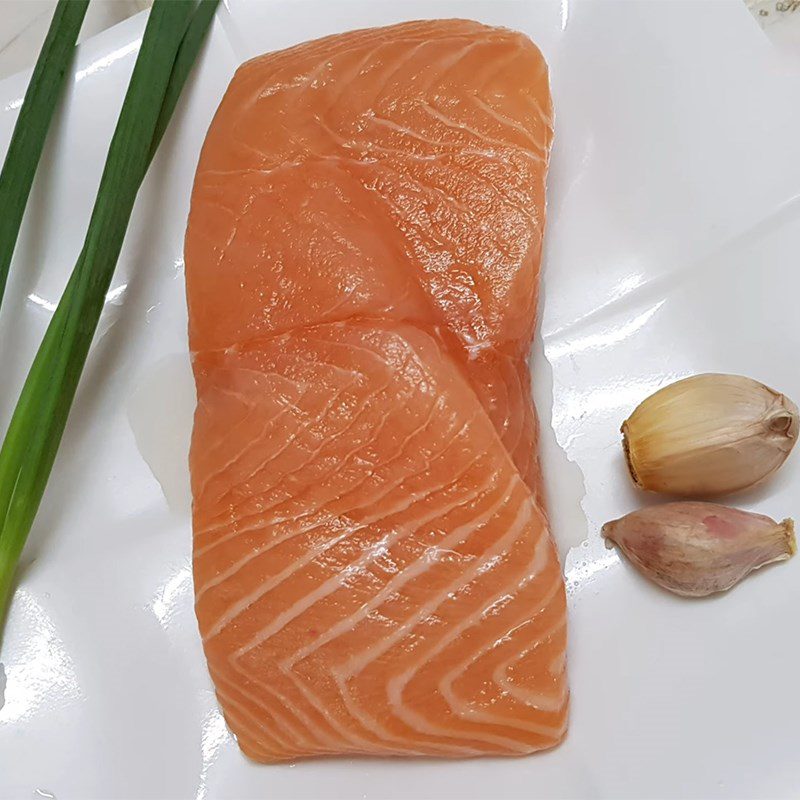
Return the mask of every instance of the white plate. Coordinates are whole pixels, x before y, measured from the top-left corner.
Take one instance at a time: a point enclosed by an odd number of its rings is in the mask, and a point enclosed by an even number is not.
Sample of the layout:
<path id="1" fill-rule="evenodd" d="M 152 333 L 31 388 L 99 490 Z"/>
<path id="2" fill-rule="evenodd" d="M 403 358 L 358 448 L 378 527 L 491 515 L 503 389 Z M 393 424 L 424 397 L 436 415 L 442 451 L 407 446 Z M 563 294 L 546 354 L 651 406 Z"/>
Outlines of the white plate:
<path id="1" fill-rule="evenodd" d="M 7 682 L 0 718 L 0 796 L 11 798 L 370 798 L 797 798 L 800 698 L 796 685 L 799 656 L 800 560 L 762 571 L 726 596 L 698 603 L 673 598 L 645 583 L 598 540 L 599 525 L 643 502 L 624 476 L 617 428 L 630 409 L 654 388 L 694 371 L 721 370 L 750 374 L 800 398 L 797 253 L 800 240 L 800 68 L 773 48 L 741 2 L 629 2 L 477 0 L 231 0 L 219 15 L 205 53 L 140 197 L 98 336 L 46 499 L 29 542 L 2 652 Z M 539 43 L 551 65 L 558 128 L 550 184 L 542 336 L 552 368 L 553 428 L 572 465 L 551 441 L 545 455 L 557 533 L 566 547 L 588 537 L 566 560 L 571 610 L 572 727 L 567 742 L 555 751 L 523 759 L 457 762 L 339 759 L 266 767 L 241 757 L 217 712 L 192 613 L 186 450 L 193 397 L 186 350 L 182 242 L 194 165 L 211 116 L 236 65 L 249 56 L 337 30 L 435 16 L 463 16 L 519 28 Z M 6 420 L 31 358 L 78 252 L 106 151 L 145 22 L 139 15 L 80 47 L 73 85 L 50 140 L 28 213 L 0 323 L 0 418 Z M 800 513 L 800 456 L 793 457 L 775 481 L 740 501 L 778 517 Z M 0 82 L 0 149 L 6 146 L 28 75 Z M 551 393 L 549 365 L 536 355 L 536 392 L 546 422 Z"/>

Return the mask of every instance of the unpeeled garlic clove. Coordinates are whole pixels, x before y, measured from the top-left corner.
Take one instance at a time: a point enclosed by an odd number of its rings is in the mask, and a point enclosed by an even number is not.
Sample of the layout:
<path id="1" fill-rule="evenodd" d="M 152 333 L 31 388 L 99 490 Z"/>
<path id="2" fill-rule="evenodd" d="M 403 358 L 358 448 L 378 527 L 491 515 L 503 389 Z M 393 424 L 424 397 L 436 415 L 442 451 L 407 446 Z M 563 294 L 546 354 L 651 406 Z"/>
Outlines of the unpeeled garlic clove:
<path id="1" fill-rule="evenodd" d="M 793 521 L 788 519 L 778 523 L 768 517 L 715 504 L 699 502 L 675 502 L 641 509 L 603 526 L 602 536 L 617 545 L 642 574 L 669 591 L 685 596 L 698 597 L 729 589 L 752 571 L 769 563 L 789 559 L 797 551 Z"/>
<path id="2" fill-rule="evenodd" d="M 797 406 L 785 396 L 754 380 L 739 376 L 719 374 L 703 374 L 679 381 L 661 389 L 642 402 L 622 425 L 623 444 L 630 473 L 637 485 L 648 490 L 686 496 L 708 496 L 734 492 L 751 486 L 774 472 L 785 460 L 795 443 L 800 425 Z"/>

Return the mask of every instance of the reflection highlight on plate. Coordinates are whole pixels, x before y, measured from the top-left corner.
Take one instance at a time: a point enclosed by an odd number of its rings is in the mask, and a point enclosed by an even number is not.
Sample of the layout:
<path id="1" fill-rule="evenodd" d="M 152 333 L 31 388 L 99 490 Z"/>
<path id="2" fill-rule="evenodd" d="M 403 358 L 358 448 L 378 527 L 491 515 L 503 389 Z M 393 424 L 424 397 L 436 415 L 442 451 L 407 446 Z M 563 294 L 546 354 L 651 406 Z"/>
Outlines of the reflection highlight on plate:
<path id="1" fill-rule="evenodd" d="M 76 72 L 75 77 L 75 83 L 79 82 L 85 78 L 101 71 L 105 69 L 120 59 L 137 52 L 141 44 L 141 37 L 92 62 L 86 67 Z"/>
<path id="2" fill-rule="evenodd" d="M 174 572 L 161 588 L 151 604 L 151 609 L 161 625 L 166 630 L 170 623 L 177 607 L 180 597 L 191 590 L 192 582 L 192 575 L 191 566 L 186 564 Z"/>
<path id="3" fill-rule="evenodd" d="M 14 654 L 13 660 L 5 666 L 6 682 L 5 703 L 0 710 L 0 725 L 21 721 L 31 716 L 41 707 L 47 708 L 49 712 L 58 707 L 68 705 L 83 697 L 78 683 L 74 664 L 56 630 L 55 625 L 44 607 L 25 588 L 19 588 L 15 597 L 11 618 L 15 627 L 6 635 L 12 640 L 15 630 L 20 632 L 19 638 L 7 651 Z"/>
<path id="4" fill-rule="evenodd" d="M 566 28 L 569 20 L 569 0 L 561 0 L 560 6 L 561 24 L 561 29 L 563 32 Z"/>
<path id="5" fill-rule="evenodd" d="M 221 712 L 215 707 L 207 713 L 203 720 L 201 744 L 202 764 L 197 789 L 195 795 L 195 800 L 206 800 L 208 793 L 208 788 L 207 784 L 209 771 L 217 757 L 222 746 L 233 739 L 227 727 Z"/>
<path id="6" fill-rule="evenodd" d="M 608 569 L 620 563 L 619 555 L 612 549 L 596 558 L 576 561 L 567 568 L 565 575 L 568 594 L 571 595 L 580 590 L 596 576 Z M 578 551 L 574 549 L 575 556 L 578 557 Z"/>
<path id="7" fill-rule="evenodd" d="M 27 294 L 28 301 L 40 308 L 50 313 L 55 312 L 59 303 L 47 299 L 34 292 Z M 110 290 L 106 295 L 105 302 L 120 306 L 128 286 L 127 282 Z"/>
<path id="8" fill-rule="evenodd" d="M 35 293 L 30 293 L 27 297 L 28 300 L 36 306 L 43 309 L 48 312 L 51 313 L 55 312 L 58 304 L 48 300 Z"/>

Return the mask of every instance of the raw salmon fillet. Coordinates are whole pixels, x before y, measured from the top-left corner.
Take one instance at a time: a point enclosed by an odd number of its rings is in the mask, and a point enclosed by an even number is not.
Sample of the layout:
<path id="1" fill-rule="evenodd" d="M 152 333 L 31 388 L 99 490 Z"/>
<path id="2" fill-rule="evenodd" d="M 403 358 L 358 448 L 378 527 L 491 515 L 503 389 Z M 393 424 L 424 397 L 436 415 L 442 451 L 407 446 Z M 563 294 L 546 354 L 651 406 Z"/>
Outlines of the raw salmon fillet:
<path id="1" fill-rule="evenodd" d="M 567 729 L 566 606 L 561 570 L 543 509 L 527 357 L 533 333 L 544 218 L 544 195 L 552 116 L 546 65 L 537 48 L 521 34 L 459 19 L 410 23 L 337 35 L 255 59 L 238 69 L 209 130 L 197 171 L 186 243 L 190 342 L 199 399 L 191 451 L 196 609 L 208 663 L 227 722 L 245 753 L 260 762 L 330 754 L 461 756 L 528 753 L 558 744 Z"/>

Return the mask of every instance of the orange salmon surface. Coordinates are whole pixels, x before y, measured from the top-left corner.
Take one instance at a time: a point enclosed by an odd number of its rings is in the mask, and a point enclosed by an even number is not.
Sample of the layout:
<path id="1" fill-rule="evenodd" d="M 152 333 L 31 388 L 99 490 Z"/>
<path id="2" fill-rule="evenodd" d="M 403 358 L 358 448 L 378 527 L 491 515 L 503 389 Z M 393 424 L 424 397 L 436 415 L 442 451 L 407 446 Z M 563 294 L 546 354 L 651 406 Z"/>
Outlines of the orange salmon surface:
<path id="1" fill-rule="evenodd" d="M 535 323 L 552 119 L 547 67 L 538 49 L 523 34 L 462 20 L 416 22 L 337 35 L 253 59 L 238 70 L 211 125 L 197 170 L 186 242 L 186 268 L 192 352 L 198 399 L 191 453 L 196 610 L 208 664 L 226 720 L 247 756 L 266 762 L 329 754 L 464 756 L 525 754 L 558 744 L 567 729 L 566 606 L 562 573 L 544 510 L 527 358 Z"/>

